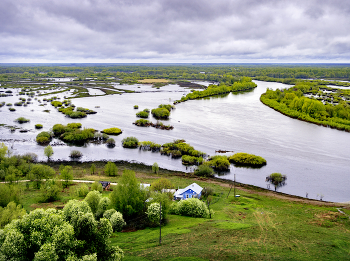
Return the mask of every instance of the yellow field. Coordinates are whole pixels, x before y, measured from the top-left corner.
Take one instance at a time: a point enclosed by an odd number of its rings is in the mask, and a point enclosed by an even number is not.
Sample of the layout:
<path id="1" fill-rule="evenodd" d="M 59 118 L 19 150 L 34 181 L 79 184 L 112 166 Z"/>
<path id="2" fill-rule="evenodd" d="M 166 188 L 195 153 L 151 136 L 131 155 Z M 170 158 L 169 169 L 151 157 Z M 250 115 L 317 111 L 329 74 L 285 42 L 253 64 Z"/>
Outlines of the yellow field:
<path id="1" fill-rule="evenodd" d="M 140 80 L 137 82 L 144 83 L 161 83 L 165 82 L 163 83 L 169 82 L 168 80 L 164 79 L 142 79 L 144 80 Z"/>

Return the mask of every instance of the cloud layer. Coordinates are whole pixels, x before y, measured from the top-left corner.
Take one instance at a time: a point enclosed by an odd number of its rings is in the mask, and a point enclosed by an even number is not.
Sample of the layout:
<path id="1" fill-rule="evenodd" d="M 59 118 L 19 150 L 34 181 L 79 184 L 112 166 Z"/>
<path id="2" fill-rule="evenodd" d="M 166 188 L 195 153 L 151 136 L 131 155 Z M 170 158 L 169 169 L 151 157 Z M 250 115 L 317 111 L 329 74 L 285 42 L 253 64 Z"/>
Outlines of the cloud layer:
<path id="1" fill-rule="evenodd" d="M 0 5 L 0 62 L 229 62 L 350 62 L 350 27 L 349 23 L 350 1 L 344 0 L 323 1 L 319 0 L 218 0 L 214 1 L 210 0 L 100 0 L 1 0 Z"/>

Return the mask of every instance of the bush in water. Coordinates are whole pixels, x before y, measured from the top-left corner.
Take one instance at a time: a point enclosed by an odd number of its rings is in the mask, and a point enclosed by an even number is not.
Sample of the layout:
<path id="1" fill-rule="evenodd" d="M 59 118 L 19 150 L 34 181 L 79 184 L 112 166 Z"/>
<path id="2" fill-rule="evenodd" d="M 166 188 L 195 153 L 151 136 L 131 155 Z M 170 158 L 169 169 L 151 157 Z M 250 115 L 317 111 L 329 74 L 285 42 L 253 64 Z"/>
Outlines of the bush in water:
<path id="1" fill-rule="evenodd" d="M 127 137 L 122 140 L 122 146 L 125 148 L 137 148 L 139 143 L 138 139 L 134 137 Z"/>

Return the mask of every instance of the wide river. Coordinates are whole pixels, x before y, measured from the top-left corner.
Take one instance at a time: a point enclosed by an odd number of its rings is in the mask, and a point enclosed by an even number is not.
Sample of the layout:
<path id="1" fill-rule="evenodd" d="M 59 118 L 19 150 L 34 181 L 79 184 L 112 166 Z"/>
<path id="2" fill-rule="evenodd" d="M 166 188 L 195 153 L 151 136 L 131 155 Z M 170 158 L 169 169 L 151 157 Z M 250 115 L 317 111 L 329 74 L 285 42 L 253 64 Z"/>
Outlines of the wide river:
<path id="1" fill-rule="evenodd" d="M 12 132 L 5 128 L 0 128 L 0 140 L 12 148 L 14 154 L 33 152 L 37 154 L 40 160 L 44 160 L 43 147 L 36 144 L 35 137 L 40 131 L 34 129 L 35 124 L 40 123 L 44 125 L 43 130 L 48 130 L 56 123 L 82 122 L 83 126 L 100 130 L 114 126 L 122 129 L 123 133 L 115 138 L 117 146 L 111 150 L 104 145 L 90 144 L 80 148 L 64 145 L 54 147 L 53 159 L 68 160 L 70 151 L 76 148 L 83 153 L 83 161 L 107 159 L 108 160 L 125 160 L 139 162 L 151 165 L 156 161 L 160 167 L 174 170 L 189 171 L 194 169 L 184 167 L 179 159 L 175 160 L 157 153 L 146 152 L 135 149 L 123 149 L 120 141 L 127 136 L 135 136 L 141 141 L 149 140 L 161 144 L 178 139 L 184 139 L 197 149 L 205 152 L 209 155 L 215 155 L 216 150 L 234 151 L 226 155 L 238 152 L 245 152 L 261 156 L 267 160 L 267 165 L 259 169 L 231 167 L 230 172 L 219 175 L 225 179 L 232 179 L 236 173 L 236 181 L 266 188 L 265 177 L 276 171 L 287 176 L 286 185 L 278 189 L 282 192 L 311 198 L 337 202 L 350 201 L 350 133 L 323 127 L 289 118 L 262 104 L 258 98 L 268 88 L 275 89 L 289 86 L 279 83 L 255 81 L 258 86 L 254 91 L 240 94 L 229 94 L 225 96 L 191 101 L 178 104 L 171 114 L 170 120 L 163 123 L 173 125 L 174 129 L 170 131 L 138 127 L 132 124 L 136 119 L 135 113 L 146 108 L 155 108 L 160 104 L 168 104 L 186 94 L 189 90 L 173 85 L 163 87 L 159 90 L 143 85 L 131 87 L 142 93 L 125 93 L 121 95 L 114 95 L 73 99 L 74 105 L 96 110 L 98 113 L 81 120 L 72 120 L 59 113 L 50 105 L 40 107 L 36 101 L 27 107 L 15 107 L 17 112 L 9 112 L 7 106 L 1 108 L 1 123 L 18 126 L 32 130 L 28 133 Z M 29 118 L 32 122 L 20 125 L 13 122 L 19 116 Z M 0 102 L 17 102 L 18 96 L 0 98 Z M 139 105 L 139 110 L 134 110 L 133 105 Z M 51 109 L 50 113 L 43 112 L 44 109 Z"/>

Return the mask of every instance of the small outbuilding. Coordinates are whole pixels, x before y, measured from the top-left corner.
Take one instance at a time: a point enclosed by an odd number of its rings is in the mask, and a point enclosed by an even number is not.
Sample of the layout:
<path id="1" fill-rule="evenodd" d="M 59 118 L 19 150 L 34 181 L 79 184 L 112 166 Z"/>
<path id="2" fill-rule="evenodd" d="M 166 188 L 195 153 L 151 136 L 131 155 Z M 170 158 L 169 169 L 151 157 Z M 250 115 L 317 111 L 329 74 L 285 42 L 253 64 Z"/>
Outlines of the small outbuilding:
<path id="1" fill-rule="evenodd" d="M 101 186 L 102 184 L 103 190 L 109 190 L 110 188 L 110 182 L 104 181 L 100 181 Z"/>
<path id="2" fill-rule="evenodd" d="M 193 183 L 192 184 L 183 189 L 178 189 L 174 194 L 174 200 L 182 200 L 190 198 L 200 198 L 203 188 L 198 185 L 199 184 Z"/>

